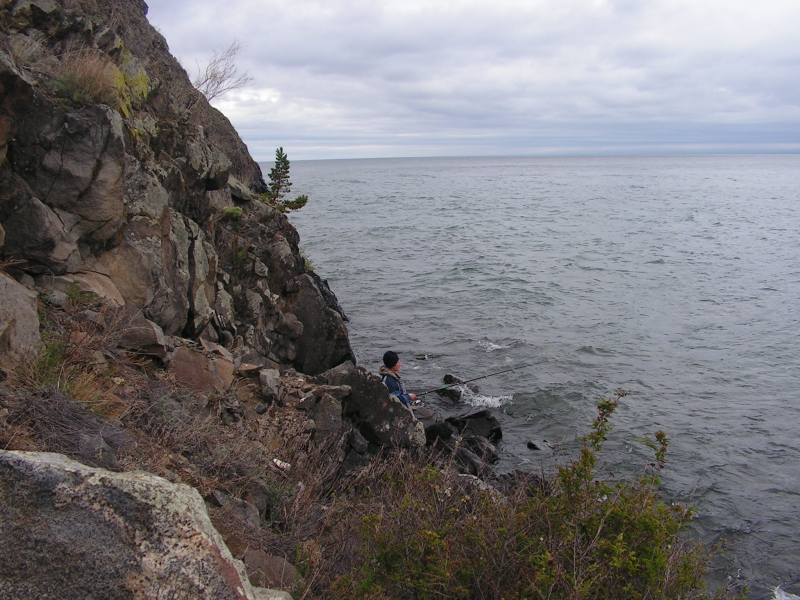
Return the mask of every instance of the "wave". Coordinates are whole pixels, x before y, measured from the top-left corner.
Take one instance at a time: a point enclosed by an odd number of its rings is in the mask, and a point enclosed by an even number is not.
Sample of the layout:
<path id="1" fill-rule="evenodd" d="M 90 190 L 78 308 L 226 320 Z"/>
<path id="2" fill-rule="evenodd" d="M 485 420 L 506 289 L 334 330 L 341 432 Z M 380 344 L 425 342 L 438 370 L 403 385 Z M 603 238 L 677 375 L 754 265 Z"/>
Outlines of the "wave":
<path id="1" fill-rule="evenodd" d="M 478 342 L 478 345 L 486 350 L 486 352 L 492 352 L 497 350 L 506 349 L 510 348 L 510 346 L 498 344 L 492 342 L 487 340 L 482 340 Z"/>
<path id="2" fill-rule="evenodd" d="M 475 407 L 488 408 L 499 408 L 512 402 L 513 400 L 513 395 L 497 396 L 498 397 L 484 395 L 474 392 L 465 385 L 456 387 L 461 393 L 461 404 L 464 404 Z"/>
<path id="3" fill-rule="evenodd" d="M 484 339 L 477 342 L 478 346 L 484 349 L 487 353 L 491 352 L 519 347 L 525 343 L 520 340 L 512 340 L 507 343 L 494 342 L 488 339 Z"/>
<path id="4" fill-rule="evenodd" d="M 795 595 L 785 591 L 781 590 L 780 586 L 775 588 L 774 593 L 775 593 L 774 600 L 800 600 L 800 596 Z"/>

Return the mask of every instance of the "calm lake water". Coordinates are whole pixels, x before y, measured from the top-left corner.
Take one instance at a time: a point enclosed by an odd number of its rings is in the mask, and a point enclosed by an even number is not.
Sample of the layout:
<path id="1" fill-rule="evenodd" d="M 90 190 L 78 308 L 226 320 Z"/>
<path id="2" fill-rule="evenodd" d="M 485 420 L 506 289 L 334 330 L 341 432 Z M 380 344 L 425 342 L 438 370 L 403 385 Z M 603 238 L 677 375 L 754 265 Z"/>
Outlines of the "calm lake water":
<path id="1" fill-rule="evenodd" d="M 650 454 L 638 439 L 663 428 L 671 442 L 664 485 L 667 500 L 690 499 L 699 511 L 692 532 L 710 543 L 726 538 L 730 550 L 714 564 L 713 583 L 732 577 L 750 585 L 752 599 L 772 598 L 778 584 L 788 593 L 800 594 L 800 326 L 797 307 L 800 296 L 800 156 L 689 156 L 669 157 L 397 159 L 292 162 L 293 192 L 309 194 L 309 205 L 290 217 L 317 272 L 328 280 L 351 319 L 349 328 L 356 353 L 362 365 L 375 371 L 385 349 L 400 352 L 410 389 L 434 388 L 446 371 L 468 378 L 519 365 L 516 371 L 480 382 L 483 395 L 469 398 L 471 404 L 496 406 L 504 427 L 501 468 L 536 469 L 547 454 L 527 449 L 527 440 L 546 440 L 570 454 L 594 417 L 596 400 L 622 389 L 627 392 L 613 418 L 614 430 L 604 453 L 608 471 L 637 473 Z M 435 409 L 454 410 L 434 399 Z"/>

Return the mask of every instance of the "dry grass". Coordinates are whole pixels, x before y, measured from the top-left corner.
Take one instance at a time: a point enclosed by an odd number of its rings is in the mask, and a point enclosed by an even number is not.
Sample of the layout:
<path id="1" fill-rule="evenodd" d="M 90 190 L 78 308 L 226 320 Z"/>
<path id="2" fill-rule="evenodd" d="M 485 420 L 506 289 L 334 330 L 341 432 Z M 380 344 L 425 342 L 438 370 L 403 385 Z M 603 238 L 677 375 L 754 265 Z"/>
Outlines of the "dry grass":
<path id="1" fill-rule="evenodd" d="M 109 424 L 76 401 L 72 400 L 63 393 L 52 387 L 39 390 L 33 393 L 24 393 L 4 402 L 6 409 L 14 409 L 14 420 L 10 425 L 28 433 L 27 438 L 33 437 L 38 440 L 39 450 L 64 454 L 84 464 L 115 470 L 119 468 L 115 457 L 126 436 L 122 430 Z M 7 445 L 13 445 L 13 440 L 9 439 Z"/>
<path id="2" fill-rule="evenodd" d="M 31 69 L 35 67 L 36 63 L 48 53 L 48 49 L 34 35 L 26 36 L 17 35 L 10 39 L 10 46 L 14 57 L 19 65 L 27 69 Z"/>
<path id="3" fill-rule="evenodd" d="M 0 271 L 4 272 L 9 268 L 21 265 L 26 263 L 28 261 L 17 259 L 12 258 L 5 260 L 0 260 Z"/>
<path id="4" fill-rule="evenodd" d="M 39 357 L 34 360 L 25 361 L 9 372 L 7 384 L 13 390 L 37 390 L 50 387 L 56 392 L 64 393 L 97 414 L 108 419 L 119 419 L 127 410 L 126 404 L 120 396 L 120 386 L 125 381 L 115 377 L 119 355 L 116 349 L 117 342 L 131 318 L 122 311 L 102 305 L 94 295 L 68 289 L 69 302 L 65 307 L 47 306 L 41 311 L 42 333 L 45 349 Z"/>
<path id="5" fill-rule="evenodd" d="M 79 105 L 98 103 L 106 104 L 116 108 L 119 102 L 119 98 L 115 85 L 115 67 L 109 58 L 100 52 L 88 49 L 83 49 L 75 51 L 68 51 L 62 58 L 62 74 L 52 81 L 52 88 L 57 95 Z"/>

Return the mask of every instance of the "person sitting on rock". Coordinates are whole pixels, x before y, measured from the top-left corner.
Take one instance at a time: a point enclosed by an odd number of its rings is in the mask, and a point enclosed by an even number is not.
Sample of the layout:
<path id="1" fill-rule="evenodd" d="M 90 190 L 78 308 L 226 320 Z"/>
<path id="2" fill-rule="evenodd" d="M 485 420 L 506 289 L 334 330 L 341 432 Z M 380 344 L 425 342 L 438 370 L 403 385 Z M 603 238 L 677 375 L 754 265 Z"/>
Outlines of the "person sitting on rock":
<path id="1" fill-rule="evenodd" d="M 395 396 L 406 406 L 410 406 L 411 402 L 417 399 L 416 395 L 407 393 L 405 386 L 400 378 L 399 374 L 402 364 L 397 353 L 388 350 L 383 357 L 383 366 L 380 367 L 379 373 L 382 377 L 382 380 L 389 390 L 390 394 Z"/>

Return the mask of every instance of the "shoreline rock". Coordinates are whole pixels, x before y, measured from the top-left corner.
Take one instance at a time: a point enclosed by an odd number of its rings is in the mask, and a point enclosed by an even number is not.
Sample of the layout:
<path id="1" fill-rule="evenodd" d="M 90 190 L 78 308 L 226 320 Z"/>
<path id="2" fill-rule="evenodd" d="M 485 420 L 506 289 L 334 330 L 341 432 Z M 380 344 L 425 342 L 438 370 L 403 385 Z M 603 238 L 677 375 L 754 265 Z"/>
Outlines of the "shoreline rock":
<path id="1" fill-rule="evenodd" d="M 117 473 L 85 466 L 55 454 L 0 451 L 0 537 L 15 551 L 7 554 L 0 565 L 0 595 L 20 599 L 59 598 L 66 600 L 93 597 L 182 597 L 241 600 L 255 600 L 260 596 L 249 583 L 243 563 L 234 559 L 210 521 L 203 502 L 196 490 L 143 472 Z"/>

